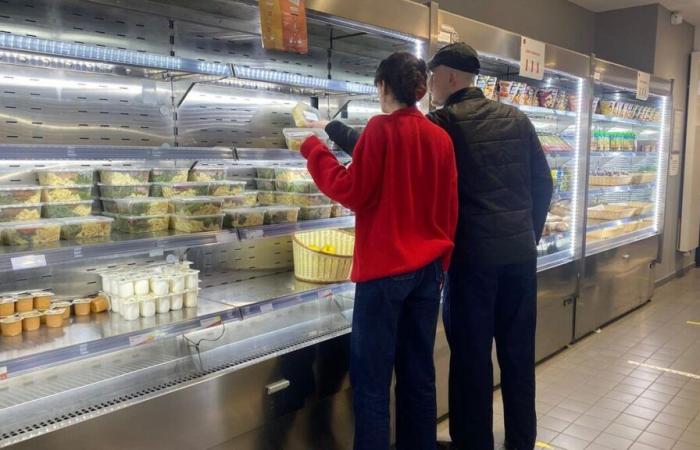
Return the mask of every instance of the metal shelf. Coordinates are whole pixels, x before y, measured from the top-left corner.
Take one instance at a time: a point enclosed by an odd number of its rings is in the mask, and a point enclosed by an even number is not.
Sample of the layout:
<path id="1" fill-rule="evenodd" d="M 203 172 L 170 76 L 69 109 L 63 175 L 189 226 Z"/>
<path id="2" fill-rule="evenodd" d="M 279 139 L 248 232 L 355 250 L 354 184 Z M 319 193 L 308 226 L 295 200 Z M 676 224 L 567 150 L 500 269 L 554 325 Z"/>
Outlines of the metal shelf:
<path id="1" fill-rule="evenodd" d="M 0 160 L 145 160 L 149 161 L 196 160 L 235 160 L 235 152 L 232 148 L 218 147 L 159 147 L 137 146 L 90 146 L 40 145 L 14 145 L 0 144 Z"/>
<path id="2" fill-rule="evenodd" d="M 657 123 L 617 117 L 601 115 L 602 114 L 593 114 L 593 122 L 597 123 L 601 122 L 628 125 L 638 127 L 647 128 L 660 129 L 662 125 Z"/>
<path id="3" fill-rule="evenodd" d="M 652 227 L 645 229 L 636 231 L 611 238 L 587 243 L 586 248 L 586 257 L 591 256 L 611 249 L 616 248 L 642 240 L 651 237 L 656 236 L 658 233 Z"/>
<path id="4" fill-rule="evenodd" d="M 578 113 L 570 111 L 563 111 L 552 109 L 540 107 L 521 105 L 512 105 L 519 109 L 523 112 L 529 115 L 534 115 L 551 116 L 559 118 L 563 117 L 575 119 L 578 115 Z"/>
<path id="5" fill-rule="evenodd" d="M 553 201 L 554 200 L 567 200 L 572 198 L 573 196 L 573 192 L 569 191 L 564 191 L 562 192 L 554 192 L 552 196 Z"/>
<path id="6" fill-rule="evenodd" d="M 346 217 L 297 222 L 295 223 L 272 225 L 257 227 L 243 228 L 239 229 L 239 240 L 244 241 L 255 240 L 270 237 L 289 235 L 296 232 L 313 230 L 327 228 L 347 228 L 354 227 L 355 223 L 355 216 L 346 216 Z"/>
<path id="7" fill-rule="evenodd" d="M 651 189 L 655 187 L 656 183 L 644 183 L 642 184 L 631 185 L 613 186 L 592 186 L 589 190 L 589 195 L 601 195 L 609 193 L 631 192 L 635 191 Z"/>
<path id="8" fill-rule="evenodd" d="M 573 151 L 545 151 L 545 156 L 557 158 L 557 157 L 566 158 L 574 158 L 577 154 Z"/>
<path id="9" fill-rule="evenodd" d="M 590 154 L 593 157 L 606 157 L 610 158 L 625 157 L 651 157 L 658 158 L 658 152 L 603 152 L 591 151 Z"/>
<path id="10" fill-rule="evenodd" d="M 589 232 L 603 229 L 608 228 L 619 225 L 640 221 L 651 218 L 655 215 L 653 214 L 649 214 L 634 216 L 628 218 L 616 220 L 607 221 L 594 225 L 587 226 L 586 232 Z"/>

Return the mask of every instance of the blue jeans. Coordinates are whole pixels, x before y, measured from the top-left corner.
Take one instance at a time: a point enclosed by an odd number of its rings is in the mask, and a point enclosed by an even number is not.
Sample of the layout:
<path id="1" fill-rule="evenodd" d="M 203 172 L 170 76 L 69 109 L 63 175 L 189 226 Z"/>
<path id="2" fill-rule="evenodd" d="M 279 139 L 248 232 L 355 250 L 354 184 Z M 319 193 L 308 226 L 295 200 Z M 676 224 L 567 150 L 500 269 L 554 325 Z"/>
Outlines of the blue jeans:
<path id="1" fill-rule="evenodd" d="M 434 450 L 436 446 L 436 419 L 437 413 L 433 353 L 441 290 L 444 277 L 440 262 L 436 261 L 415 272 L 357 284 L 352 327 L 350 375 L 352 384 L 355 419 L 354 450 L 387 450 L 390 446 L 390 389 L 393 370 L 396 374 L 396 449 Z"/>

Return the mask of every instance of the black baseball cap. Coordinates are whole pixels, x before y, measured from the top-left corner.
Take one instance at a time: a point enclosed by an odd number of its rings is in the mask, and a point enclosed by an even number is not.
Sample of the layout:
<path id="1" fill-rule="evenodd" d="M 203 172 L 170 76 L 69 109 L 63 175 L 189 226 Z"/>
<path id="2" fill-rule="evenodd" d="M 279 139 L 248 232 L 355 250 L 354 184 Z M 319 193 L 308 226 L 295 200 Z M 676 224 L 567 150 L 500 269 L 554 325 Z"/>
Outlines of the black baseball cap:
<path id="1" fill-rule="evenodd" d="M 470 46 L 465 43 L 453 43 L 441 48 L 428 63 L 428 69 L 432 70 L 438 66 L 443 65 L 458 70 L 474 74 L 478 74 L 480 69 L 480 65 L 478 53 Z"/>

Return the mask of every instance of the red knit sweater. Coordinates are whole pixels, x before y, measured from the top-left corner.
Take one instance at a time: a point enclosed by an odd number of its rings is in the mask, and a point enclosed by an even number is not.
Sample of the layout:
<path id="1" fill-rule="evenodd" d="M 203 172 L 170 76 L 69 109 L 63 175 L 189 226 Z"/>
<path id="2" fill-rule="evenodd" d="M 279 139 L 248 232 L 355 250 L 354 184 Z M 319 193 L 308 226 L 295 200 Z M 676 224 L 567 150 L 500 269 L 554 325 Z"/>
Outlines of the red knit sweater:
<path id="1" fill-rule="evenodd" d="M 308 162 L 308 168 L 315 182 L 323 193 L 356 213 L 356 242 L 351 279 L 355 282 L 363 282 L 418 270 L 438 258 L 442 258 L 444 270 L 448 268 L 452 252 L 458 214 L 456 163 L 452 143 L 447 133 L 432 123 L 415 106 L 371 119 L 353 151 L 353 161 L 346 169 L 320 140 L 314 137 L 307 139 L 300 150 Z"/>

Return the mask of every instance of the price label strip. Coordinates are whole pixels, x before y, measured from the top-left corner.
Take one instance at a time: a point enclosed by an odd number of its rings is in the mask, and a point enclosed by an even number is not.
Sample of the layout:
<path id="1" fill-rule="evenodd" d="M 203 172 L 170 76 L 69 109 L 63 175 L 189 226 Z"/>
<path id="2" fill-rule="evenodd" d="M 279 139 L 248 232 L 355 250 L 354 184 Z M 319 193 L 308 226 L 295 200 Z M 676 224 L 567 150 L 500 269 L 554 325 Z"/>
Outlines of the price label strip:
<path id="1" fill-rule="evenodd" d="M 36 254 L 24 256 L 11 258 L 11 265 L 13 270 L 21 270 L 41 267 L 45 267 L 47 264 L 46 258 L 44 254 Z"/>
<path id="2" fill-rule="evenodd" d="M 200 324 L 202 328 L 209 328 L 217 326 L 222 324 L 223 322 L 222 317 L 219 315 L 213 317 L 200 320 Z"/>
<path id="3" fill-rule="evenodd" d="M 158 338 L 158 334 L 154 332 L 146 333 L 129 337 L 129 343 L 131 347 L 142 345 L 147 343 L 154 342 Z"/>

